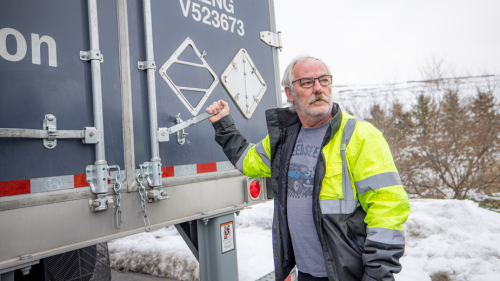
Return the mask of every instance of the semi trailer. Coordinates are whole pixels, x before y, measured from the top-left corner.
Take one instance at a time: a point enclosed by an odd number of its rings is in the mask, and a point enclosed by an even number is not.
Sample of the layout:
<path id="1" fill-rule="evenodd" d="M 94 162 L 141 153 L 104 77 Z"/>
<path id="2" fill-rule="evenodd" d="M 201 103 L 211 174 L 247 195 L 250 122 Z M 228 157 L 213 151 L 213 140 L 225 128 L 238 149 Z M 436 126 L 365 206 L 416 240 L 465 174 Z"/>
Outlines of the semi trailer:
<path id="1" fill-rule="evenodd" d="M 204 108 L 212 102 L 223 99 L 229 102 L 233 117 L 249 142 L 258 143 L 267 133 L 264 110 L 282 106 L 279 82 L 278 50 L 282 47 L 281 34 L 276 31 L 273 0 L 3 0 L 0 4 L 0 280 L 110 280 L 110 273 L 106 241 L 171 225 L 175 226 L 199 262 L 201 280 L 238 280 L 234 217 L 243 208 L 273 199 L 273 190 L 264 177 L 255 179 L 244 177 L 227 159 L 219 145 L 214 140 L 214 132 Z"/>

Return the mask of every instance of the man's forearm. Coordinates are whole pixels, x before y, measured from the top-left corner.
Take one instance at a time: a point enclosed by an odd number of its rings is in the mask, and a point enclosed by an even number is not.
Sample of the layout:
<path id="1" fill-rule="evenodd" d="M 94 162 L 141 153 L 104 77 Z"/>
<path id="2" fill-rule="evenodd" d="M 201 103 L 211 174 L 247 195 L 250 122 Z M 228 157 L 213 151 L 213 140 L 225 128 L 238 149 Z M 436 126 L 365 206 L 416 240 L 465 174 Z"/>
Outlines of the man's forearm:
<path id="1" fill-rule="evenodd" d="M 231 116 L 227 115 L 219 120 L 213 124 L 215 131 L 215 138 L 216 142 L 220 145 L 231 163 L 235 165 L 243 154 L 248 146 L 248 143 L 242 134 L 237 129 Z"/>
<path id="2" fill-rule="evenodd" d="M 372 281 L 376 280 L 385 281 L 394 280 L 393 273 L 399 273 L 402 268 L 399 259 L 404 255 L 404 245 L 393 245 L 380 243 L 367 239 L 365 243 L 365 252 L 362 257 L 365 268 L 365 274 L 362 281 Z"/>

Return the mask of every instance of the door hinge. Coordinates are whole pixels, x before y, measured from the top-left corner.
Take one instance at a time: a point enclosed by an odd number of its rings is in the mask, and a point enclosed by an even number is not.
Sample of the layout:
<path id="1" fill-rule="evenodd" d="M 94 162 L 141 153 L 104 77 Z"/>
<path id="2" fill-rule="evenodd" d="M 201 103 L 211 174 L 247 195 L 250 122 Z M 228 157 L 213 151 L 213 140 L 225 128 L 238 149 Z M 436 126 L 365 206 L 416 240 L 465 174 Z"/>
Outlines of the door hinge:
<path id="1" fill-rule="evenodd" d="M 270 46 L 278 48 L 281 50 L 283 46 L 281 32 L 274 33 L 270 31 L 261 31 L 260 34 L 260 39 L 265 43 Z"/>

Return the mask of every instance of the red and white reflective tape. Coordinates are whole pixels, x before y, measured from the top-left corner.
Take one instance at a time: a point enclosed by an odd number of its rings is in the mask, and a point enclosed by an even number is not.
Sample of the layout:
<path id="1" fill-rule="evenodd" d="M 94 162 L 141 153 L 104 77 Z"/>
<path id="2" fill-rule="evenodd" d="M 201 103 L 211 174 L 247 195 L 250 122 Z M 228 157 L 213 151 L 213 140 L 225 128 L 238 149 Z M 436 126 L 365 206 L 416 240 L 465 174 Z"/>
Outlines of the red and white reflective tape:
<path id="1" fill-rule="evenodd" d="M 43 192 L 84 187 L 91 186 L 87 183 L 85 174 L 80 174 L 76 175 L 70 175 L 50 177 L 29 179 L 6 181 L 0 182 L 0 197 Z M 223 162 L 217 162 L 197 164 L 188 165 L 172 166 L 162 167 L 162 178 L 191 175 L 206 173 L 234 170 L 235 168 L 228 160 Z M 122 169 L 122 176 L 124 177 L 125 173 Z M 111 172 L 112 175 L 117 172 Z"/>
<path id="2" fill-rule="evenodd" d="M 204 173 L 225 171 L 229 170 L 233 170 L 236 168 L 228 160 L 223 162 L 217 162 L 198 164 L 185 165 L 175 166 L 162 167 L 162 178 L 169 177 L 182 176 L 200 174 Z"/>

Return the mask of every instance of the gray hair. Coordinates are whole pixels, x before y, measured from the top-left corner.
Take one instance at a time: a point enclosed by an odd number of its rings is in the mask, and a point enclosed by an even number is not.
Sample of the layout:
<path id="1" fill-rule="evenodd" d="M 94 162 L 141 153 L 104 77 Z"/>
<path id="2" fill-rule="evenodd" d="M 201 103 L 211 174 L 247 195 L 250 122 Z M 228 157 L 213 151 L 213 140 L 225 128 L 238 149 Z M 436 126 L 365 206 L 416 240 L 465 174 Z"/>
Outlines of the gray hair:
<path id="1" fill-rule="evenodd" d="M 290 88 L 290 93 L 291 91 L 292 96 L 294 96 L 294 88 L 292 82 L 293 80 L 294 82 L 293 72 L 293 68 L 297 63 L 307 59 L 312 59 L 316 60 L 320 62 L 324 65 L 327 70 L 327 74 L 331 75 L 331 73 L 330 69 L 326 63 L 322 60 L 316 57 L 308 55 L 299 55 L 292 60 L 286 68 L 283 77 L 281 85 L 286 88 L 286 87 Z M 295 105 L 292 102 L 292 104 L 289 108 L 289 110 L 295 113 L 296 111 Z"/>

